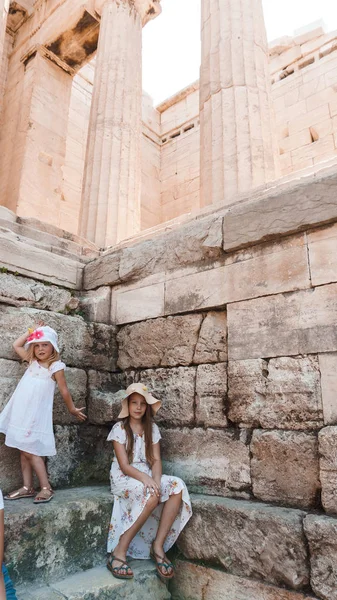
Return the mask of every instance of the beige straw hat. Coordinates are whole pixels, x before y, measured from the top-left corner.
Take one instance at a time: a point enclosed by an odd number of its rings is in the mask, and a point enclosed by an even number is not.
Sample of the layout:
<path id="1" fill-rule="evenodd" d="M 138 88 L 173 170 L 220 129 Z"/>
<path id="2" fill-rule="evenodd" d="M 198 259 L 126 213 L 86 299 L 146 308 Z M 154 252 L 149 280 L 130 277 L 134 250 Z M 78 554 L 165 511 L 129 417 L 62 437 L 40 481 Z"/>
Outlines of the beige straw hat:
<path id="1" fill-rule="evenodd" d="M 162 403 L 151 394 L 148 389 L 144 384 L 140 383 L 133 383 L 126 389 L 124 397 L 122 401 L 122 409 L 117 418 L 126 418 L 129 414 L 128 399 L 131 394 L 137 393 L 143 396 L 147 403 L 147 404 L 151 405 L 153 415 L 155 415 L 161 406 Z"/>

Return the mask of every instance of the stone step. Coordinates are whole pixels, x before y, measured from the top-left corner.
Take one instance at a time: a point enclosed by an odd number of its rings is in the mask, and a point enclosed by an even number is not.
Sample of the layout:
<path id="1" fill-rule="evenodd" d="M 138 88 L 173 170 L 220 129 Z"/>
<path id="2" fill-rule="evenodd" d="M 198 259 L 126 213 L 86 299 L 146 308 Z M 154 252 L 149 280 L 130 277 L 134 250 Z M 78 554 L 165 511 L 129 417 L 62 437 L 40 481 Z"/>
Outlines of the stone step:
<path id="1" fill-rule="evenodd" d="M 53 226 L 46 224 L 35 219 L 27 219 L 18 217 L 3 207 L 0 207 L 0 227 L 4 230 L 15 235 L 22 241 L 63 256 L 87 262 L 99 256 L 99 250 L 95 245 L 82 239 L 75 235 Z"/>
<path id="2" fill-rule="evenodd" d="M 51 502 L 47 504 L 34 505 L 32 499 L 25 499 L 13 502 L 7 501 L 5 505 L 5 559 L 12 577 L 16 585 L 37 581 L 41 583 L 59 580 L 74 573 L 87 570 L 102 564 L 106 557 L 106 542 L 112 507 L 112 498 L 108 488 L 99 486 L 57 490 Z"/>
<path id="3" fill-rule="evenodd" d="M 114 578 L 104 565 L 72 575 L 62 580 L 43 586 L 22 586 L 16 589 L 18 600 L 168 600 L 172 597 L 165 584 L 158 579 L 153 563 L 149 561 L 130 561 L 135 576 L 133 580 L 121 580 Z"/>

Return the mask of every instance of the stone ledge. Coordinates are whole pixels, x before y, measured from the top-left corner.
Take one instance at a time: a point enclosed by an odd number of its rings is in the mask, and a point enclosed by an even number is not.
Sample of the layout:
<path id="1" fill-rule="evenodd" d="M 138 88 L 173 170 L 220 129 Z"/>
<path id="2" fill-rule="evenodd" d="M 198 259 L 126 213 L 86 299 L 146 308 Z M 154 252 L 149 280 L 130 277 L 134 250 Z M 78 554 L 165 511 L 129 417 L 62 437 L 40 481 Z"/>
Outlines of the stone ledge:
<path id="1" fill-rule="evenodd" d="M 282 179 L 234 199 L 232 204 L 226 207 L 217 205 L 181 223 L 166 224 L 165 229 L 151 230 L 146 238 L 146 232 L 135 238 L 131 238 L 115 248 L 109 249 L 104 255 L 85 266 L 84 273 L 84 289 L 93 289 L 100 286 L 118 284 L 142 279 L 155 273 L 164 272 L 193 265 L 206 266 L 225 254 L 253 245 L 337 221 L 337 183 L 336 164 L 321 169 L 318 173 L 304 176 L 300 179 L 288 181 Z"/>
<path id="2" fill-rule="evenodd" d="M 176 563 L 176 576 L 173 580 L 170 588 L 172 595 L 172 600 L 216 600 L 317 600 L 314 597 L 268 585 L 249 579 L 239 577 L 228 574 L 228 573 L 185 561 L 178 560 Z"/>
<path id="3" fill-rule="evenodd" d="M 164 583 L 159 581 L 153 563 L 149 561 L 129 561 L 135 575 L 134 580 L 130 581 L 116 580 L 104 565 L 71 576 L 63 580 L 51 584 L 46 587 L 21 587 L 17 590 L 18 594 L 18 600 L 88 600 L 101 600 L 105 598 L 112 598 L 116 600 L 124 600 L 127 596 L 128 600 L 169 600 L 171 596 Z"/>
<path id="4" fill-rule="evenodd" d="M 192 494 L 193 516 L 187 527 L 182 533 L 178 541 L 178 546 L 186 558 L 206 562 L 211 566 L 223 566 L 229 573 L 242 577 L 251 577 L 264 582 L 287 587 L 298 591 L 307 586 L 309 579 L 308 551 L 303 529 L 303 519 L 306 513 L 300 510 L 275 507 L 261 503 Z"/>
<path id="5" fill-rule="evenodd" d="M 88 488 L 88 487 L 57 491 L 51 503 L 43 506 L 43 512 L 40 505 L 34 505 L 31 499 L 22 500 L 18 503 L 6 502 L 5 519 L 6 543 L 6 562 L 16 584 L 32 582 L 38 580 L 42 582 L 60 579 L 70 574 L 101 564 L 105 556 L 106 539 L 112 506 L 112 498 L 107 487 Z"/>

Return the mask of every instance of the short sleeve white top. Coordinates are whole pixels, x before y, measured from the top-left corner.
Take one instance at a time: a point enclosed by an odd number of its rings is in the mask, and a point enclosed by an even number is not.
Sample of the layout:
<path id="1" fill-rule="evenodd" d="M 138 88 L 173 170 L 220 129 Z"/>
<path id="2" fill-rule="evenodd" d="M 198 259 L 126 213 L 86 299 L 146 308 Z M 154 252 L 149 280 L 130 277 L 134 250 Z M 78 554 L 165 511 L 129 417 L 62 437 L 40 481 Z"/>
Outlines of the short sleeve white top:
<path id="1" fill-rule="evenodd" d="M 146 462 L 145 436 L 143 435 L 134 434 L 134 451 L 133 455 L 134 457 L 133 464 L 138 463 L 142 463 Z M 107 441 L 116 441 L 122 444 L 126 444 L 127 437 L 123 422 L 117 422 L 112 428 L 108 436 Z M 158 443 L 161 438 L 161 435 L 158 426 L 154 423 L 152 423 L 152 438 L 153 444 Z"/>
<path id="2" fill-rule="evenodd" d="M 3 510 L 4 508 L 4 504 L 2 492 L 0 489 L 0 510 Z"/>

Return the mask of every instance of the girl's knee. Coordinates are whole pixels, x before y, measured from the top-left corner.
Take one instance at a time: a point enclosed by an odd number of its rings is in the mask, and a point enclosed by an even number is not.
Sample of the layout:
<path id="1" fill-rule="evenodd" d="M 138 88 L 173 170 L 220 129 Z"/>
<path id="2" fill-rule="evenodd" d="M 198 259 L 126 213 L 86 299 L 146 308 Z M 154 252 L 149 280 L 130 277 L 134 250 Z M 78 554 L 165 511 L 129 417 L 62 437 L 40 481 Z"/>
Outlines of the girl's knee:
<path id="1" fill-rule="evenodd" d="M 148 500 L 147 502 L 147 506 L 152 510 L 158 506 L 159 502 L 159 498 L 156 496 L 151 496 Z"/>

